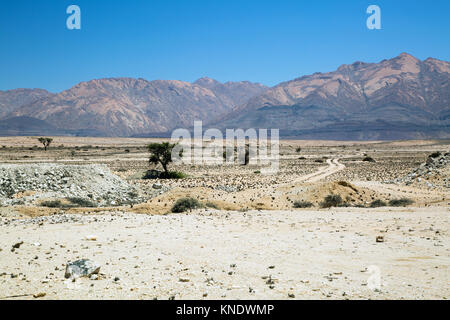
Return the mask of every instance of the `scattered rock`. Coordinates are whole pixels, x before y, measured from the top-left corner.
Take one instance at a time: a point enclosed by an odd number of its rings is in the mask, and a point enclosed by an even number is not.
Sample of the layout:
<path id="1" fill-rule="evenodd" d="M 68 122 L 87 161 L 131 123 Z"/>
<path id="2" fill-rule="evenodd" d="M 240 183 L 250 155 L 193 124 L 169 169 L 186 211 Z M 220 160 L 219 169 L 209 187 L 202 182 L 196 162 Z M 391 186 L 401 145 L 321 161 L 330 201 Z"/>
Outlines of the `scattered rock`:
<path id="1" fill-rule="evenodd" d="M 24 242 L 22 241 L 18 243 L 17 243 L 12 246 L 13 249 L 19 249 L 20 247 Z"/>
<path id="2" fill-rule="evenodd" d="M 86 240 L 91 241 L 97 241 L 97 236 L 95 235 L 89 235 L 85 237 Z"/>
<path id="3" fill-rule="evenodd" d="M 384 236 L 378 236 L 377 235 L 376 240 L 377 243 L 381 243 L 385 242 Z"/>
<path id="4" fill-rule="evenodd" d="M 23 243 L 23 241 L 22 241 L 20 242 L 19 242 L 13 245 L 11 249 L 11 253 L 12 252 L 16 251 L 17 248 L 18 250 Z"/>
<path id="5" fill-rule="evenodd" d="M 423 184 L 430 188 L 435 188 L 437 183 L 445 187 L 450 188 L 449 180 L 444 178 L 446 176 L 441 173 L 442 170 L 450 164 L 450 157 L 448 153 L 443 154 L 440 152 L 435 152 L 429 156 L 425 163 L 422 163 L 419 167 L 415 169 L 407 175 L 401 178 L 396 179 L 392 181 L 387 181 L 390 183 L 397 183 L 395 184 L 403 183 L 407 185 L 410 185 L 414 183 Z M 433 183 L 426 181 L 433 178 Z"/>
<path id="6" fill-rule="evenodd" d="M 112 173 L 106 165 L 93 164 L 89 165 L 34 164 L 0 164 L 0 201 L 4 206 L 35 204 L 50 199 L 54 200 L 68 198 L 85 200 L 89 199 L 98 206 L 108 206 L 112 204 L 137 203 L 142 201 L 137 195 L 137 189 Z M 13 195 L 26 192 L 31 190 L 36 192 L 18 198 Z M 51 202 L 58 206 L 58 202 L 52 201 L 46 201 Z M 78 205 L 83 207 L 83 202 Z"/>
<path id="7" fill-rule="evenodd" d="M 97 263 L 91 260 L 86 259 L 82 259 L 74 262 L 69 262 L 66 267 L 65 276 L 66 279 L 71 278 L 75 279 L 81 277 L 89 277 L 94 274 L 98 274 L 100 270 L 100 265 Z"/>

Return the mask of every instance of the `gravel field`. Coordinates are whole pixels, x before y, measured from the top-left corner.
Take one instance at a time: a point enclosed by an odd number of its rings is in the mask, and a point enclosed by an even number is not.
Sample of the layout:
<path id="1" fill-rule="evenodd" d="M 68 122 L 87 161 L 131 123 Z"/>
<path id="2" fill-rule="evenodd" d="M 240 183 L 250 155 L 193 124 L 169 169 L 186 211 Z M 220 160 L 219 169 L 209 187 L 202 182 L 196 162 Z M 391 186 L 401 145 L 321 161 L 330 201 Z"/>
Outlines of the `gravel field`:
<path id="1" fill-rule="evenodd" d="M 449 221 L 449 209 L 441 208 L 377 209 L 335 209 L 322 211 L 240 212 L 199 211 L 189 214 L 162 216 L 139 215 L 123 213 L 95 215 L 77 215 L 45 217 L 23 220 L 3 219 L 0 236 L 0 298 L 22 295 L 33 300 L 33 294 L 46 293 L 44 299 L 212 299 L 365 299 L 448 299 L 450 294 Z M 80 278 L 73 282 L 64 278 L 65 263 L 84 258 L 94 260 L 101 265 L 99 280 Z M 381 286 L 378 291 L 368 287 L 376 270 L 380 272 Z M 11 251 L 13 245 L 24 241 L 20 248 Z M 376 242 L 377 236 L 384 236 L 384 242 Z"/>
<path id="2" fill-rule="evenodd" d="M 170 169 L 184 172 L 188 177 L 178 180 L 143 180 L 142 175 L 150 168 L 145 146 L 149 139 L 55 138 L 54 147 L 46 152 L 35 146 L 35 138 L 1 138 L 0 169 L 0 300 L 19 299 L 377 299 L 448 299 L 450 291 L 449 216 L 450 210 L 449 159 L 450 141 L 349 142 L 311 141 L 281 141 L 280 171 L 275 175 L 262 175 L 258 166 L 232 166 L 174 165 Z M 203 208 L 181 214 L 170 213 L 176 200 L 186 197 L 199 201 Z M 329 195 L 340 197 L 341 202 L 328 209 L 321 208 Z M 78 268 L 97 265 L 101 268 L 83 269 L 88 277 L 77 277 Z M 293 208 L 298 204 L 308 204 L 308 208 Z"/>

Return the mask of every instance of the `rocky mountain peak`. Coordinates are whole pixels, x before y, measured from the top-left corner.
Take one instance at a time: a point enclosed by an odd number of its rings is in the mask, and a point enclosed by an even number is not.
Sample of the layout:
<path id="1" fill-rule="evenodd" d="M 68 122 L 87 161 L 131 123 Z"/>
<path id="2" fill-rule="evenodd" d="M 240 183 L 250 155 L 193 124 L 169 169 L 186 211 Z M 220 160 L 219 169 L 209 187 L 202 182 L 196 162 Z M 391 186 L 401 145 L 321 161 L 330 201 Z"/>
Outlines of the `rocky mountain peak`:
<path id="1" fill-rule="evenodd" d="M 192 83 L 194 84 L 205 87 L 211 87 L 216 86 L 221 84 L 223 84 L 218 81 L 214 79 L 207 77 L 203 77 Z"/>

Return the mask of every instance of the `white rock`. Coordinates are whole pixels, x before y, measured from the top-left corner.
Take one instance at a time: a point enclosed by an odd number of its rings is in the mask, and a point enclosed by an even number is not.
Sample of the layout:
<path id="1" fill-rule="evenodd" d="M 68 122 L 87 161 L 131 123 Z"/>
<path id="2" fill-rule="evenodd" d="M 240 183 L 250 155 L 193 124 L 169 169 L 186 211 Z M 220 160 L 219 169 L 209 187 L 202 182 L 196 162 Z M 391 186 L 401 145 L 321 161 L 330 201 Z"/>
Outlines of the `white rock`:
<path id="1" fill-rule="evenodd" d="M 74 262 L 69 262 L 66 267 L 65 276 L 66 279 L 70 278 L 89 277 L 94 274 L 98 274 L 100 270 L 100 265 L 97 263 L 91 260 L 86 259 L 82 259 Z"/>

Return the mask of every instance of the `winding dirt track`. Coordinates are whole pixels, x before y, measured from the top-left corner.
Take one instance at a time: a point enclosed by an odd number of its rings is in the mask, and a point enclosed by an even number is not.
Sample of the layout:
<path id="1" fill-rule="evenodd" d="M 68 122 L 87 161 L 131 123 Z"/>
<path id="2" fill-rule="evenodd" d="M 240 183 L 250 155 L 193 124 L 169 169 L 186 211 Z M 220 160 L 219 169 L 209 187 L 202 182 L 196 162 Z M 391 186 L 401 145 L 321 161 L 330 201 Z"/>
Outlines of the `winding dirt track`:
<path id="1" fill-rule="evenodd" d="M 344 169 L 345 167 L 346 166 L 338 162 L 339 159 L 328 159 L 327 161 L 328 167 L 323 167 L 321 168 L 317 171 L 308 175 L 303 176 L 296 180 L 295 182 L 316 182 L 321 180 L 335 173 Z"/>

